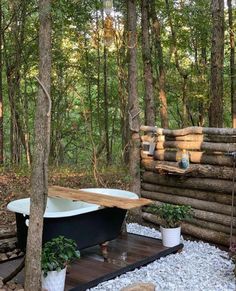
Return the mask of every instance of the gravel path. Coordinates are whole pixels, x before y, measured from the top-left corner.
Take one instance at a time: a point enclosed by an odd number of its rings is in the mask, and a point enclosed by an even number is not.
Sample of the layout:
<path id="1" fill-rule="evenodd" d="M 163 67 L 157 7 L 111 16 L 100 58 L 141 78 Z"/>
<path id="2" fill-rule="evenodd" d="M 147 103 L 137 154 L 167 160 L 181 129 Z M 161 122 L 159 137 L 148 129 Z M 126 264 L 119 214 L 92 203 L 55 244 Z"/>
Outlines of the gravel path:
<path id="1" fill-rule="evenodd" d="M 236 291 L 236 283 L 233 271 L 234 267 L 233 263 L 228 258 L 227 252 L 222 251 L 218 248 L 202 242 L 184 241 L 184 248 L 182 252 L 162 258 L 153 262 L 146 266 L 124 274 L 114 279 L 100 284 L 89 291 L 118 291 L 122 288 L 133 283 L 142 282 L 153 282 L 156 286 L 156 291 Z M 130 223 L 127 227 L 128 232 L 144 235 L 157 238 L 160 238 L 160 234 L 157 230 L 142 226 L 135 223 Z"/>

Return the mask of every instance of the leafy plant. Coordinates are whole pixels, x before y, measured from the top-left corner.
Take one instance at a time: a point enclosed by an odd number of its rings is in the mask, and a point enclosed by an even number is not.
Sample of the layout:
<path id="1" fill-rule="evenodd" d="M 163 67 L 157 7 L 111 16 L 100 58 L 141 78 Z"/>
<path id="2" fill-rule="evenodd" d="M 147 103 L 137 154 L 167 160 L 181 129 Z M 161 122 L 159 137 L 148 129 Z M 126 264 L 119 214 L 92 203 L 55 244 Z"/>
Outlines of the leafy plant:
<path id="1" fill-rule="evenodd" d="M 193 210 L 192 210 L 191 206 L 184 205 L 180 205 L 166 204 L 158 205 L 152 204 L 152 205 L 148 207 L 148 211 L 158 216 L 161 220 L 161 225 L 166 228 L 174 228 L 179 226 L 181 222 L 181 221 L 192 218 L 193 214 Z"/>
<path id="2" fill-rule="evenodd" d="M 43 274 L 46 278 L 48 272 L 51 271 L 59 271 L 66 267 L 73 259 L 77 259 L 80 258 L 80 254 L 78 250 L 77 249 L 77 245 L 75 241 L 71 239 L 66 238 L 63 236 L 59 236 L 57 237 L 52 239 L 44 244 L 42 252 L 42 268 Z"/>

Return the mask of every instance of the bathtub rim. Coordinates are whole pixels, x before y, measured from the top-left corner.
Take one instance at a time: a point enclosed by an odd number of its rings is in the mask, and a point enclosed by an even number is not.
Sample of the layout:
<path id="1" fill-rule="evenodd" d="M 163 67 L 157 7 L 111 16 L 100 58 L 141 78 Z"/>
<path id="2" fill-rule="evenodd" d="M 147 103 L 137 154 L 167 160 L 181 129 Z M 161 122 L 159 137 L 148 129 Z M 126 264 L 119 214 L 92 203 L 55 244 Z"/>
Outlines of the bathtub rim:
<path id="1" fill-rule="evenodd" d="M 97 204 L 88 203 L 84 202 L 87 206 L 75 209 L 63 211 L 45 211 L 44 216 L 44 218 L 54 218 L 67 217 L 74 216 L 86 213 L 97 210 L 103 208 L 103 207 Z M 134 199 L 139 199 L 138 195 L 134 193 L 129 191 L 116 189 L 106 188 L 84 188 L 83 191 L 90 191 L 95 192 L 96 190 L 98 194 L 103 193 L 103 194 L 113 196 Z M 30 198 L 20 198 L 22 199 L 17 199 L 8 203 L 7 208 L 8 210 L 13 212 L 22 214 L 25 216 L 29 216 L 30 212 L 28 205 L 30 200 Z M 68 201 L 68 199 L 65 199 L 57 197 L 48 197 L 48 199 L 55 199 Z M 113 195 L 103 192 L 113 192 Z M 80 201 L 74 201 L 76 202 L 74 203 L 78 202 Z M 22 204 L 23 201 L 23 206 Z"/>
<path id="2" fill-rule="evenodd" d="M 45 211 L 44 216 L 44 218 L 57 218 L 74 216 L 98 210 L 101 206 L 94 204 L 90 204 L 90 205 L 75 209 L 62 211 Z M 23 214 L 23 216 L 29 216 L 30 212 L 28 206 L 30 202 L 30 198 L 21 198 L 23 199 L 18 199 L 11 202 L 6 206 L 8 210 L 16 213 Z M 67 199 L 47 197 L 50 199 L 55 199 L 68 201 Z M 21 202 L 21 205 L 19 205 L 19 202 Z M 22 204 L 23 201 L 23 206 Z"/>

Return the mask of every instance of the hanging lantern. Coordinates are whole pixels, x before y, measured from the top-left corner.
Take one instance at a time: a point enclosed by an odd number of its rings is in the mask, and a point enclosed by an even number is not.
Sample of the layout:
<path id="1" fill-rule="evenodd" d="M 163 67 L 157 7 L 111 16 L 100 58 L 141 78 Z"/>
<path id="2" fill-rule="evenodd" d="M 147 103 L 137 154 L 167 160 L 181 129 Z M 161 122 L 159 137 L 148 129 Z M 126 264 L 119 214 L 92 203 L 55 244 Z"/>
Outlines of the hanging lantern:
<path id="1" fill-rule="evenodd" d="M 104 10 L 106 14 L 106 15 L 110 15 L 112 11 L 113 7 L 113 0 L 104 0 L 103 3 Z"/>

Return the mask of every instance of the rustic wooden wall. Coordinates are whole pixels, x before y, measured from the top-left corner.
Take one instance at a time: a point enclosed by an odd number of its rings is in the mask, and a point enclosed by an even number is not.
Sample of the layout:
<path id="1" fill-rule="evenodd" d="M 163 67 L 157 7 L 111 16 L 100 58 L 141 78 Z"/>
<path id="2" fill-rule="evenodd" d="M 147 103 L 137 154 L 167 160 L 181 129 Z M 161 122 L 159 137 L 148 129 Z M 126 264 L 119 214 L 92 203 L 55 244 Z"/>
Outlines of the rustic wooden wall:
<path id="1" fill-rule="evenodd" d="M 163 202 L 177 204 L 191 205 L 194 210 L 194 218 L 190 221 L 184 222 L 182 226 L 182 232 L 189 235 L 211 242 L 224 245 L 229 246 L 230 229 L 231 219 L 231 205 L 233 169 L 233 158 L 225 154 L 236 150 L 236 129 L 191 127 L 177 130 L 172 130 L 146 126 L 142 126 L 141 129 L 145 133 L 141 136 L 142 142 L 155 139 L 155 151 L 153 157 L 141 150 L 142 181 L 141 186 L 141 193 L 142 197 L 152 199 L 157 205 Z M 178 149 L 185 149 L 189 152 L 190 158 L 190 166 L 186 171 L 178 169 L 177 154 Z M 151 223 L 159 224 L 158 219 L 153 215 L 147 212 L 147 208 L 143 208 L 143 219 Z M 236 235 L 236 218 L 233 217 L 234 234 Z M 234 215 L 236 216 L 236 208 Z"/>

